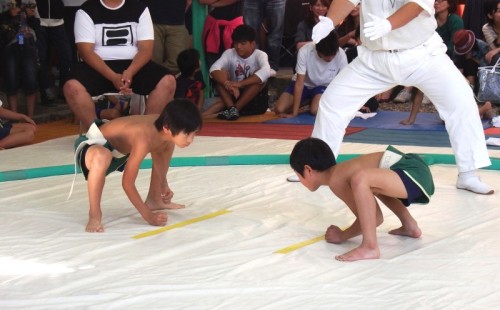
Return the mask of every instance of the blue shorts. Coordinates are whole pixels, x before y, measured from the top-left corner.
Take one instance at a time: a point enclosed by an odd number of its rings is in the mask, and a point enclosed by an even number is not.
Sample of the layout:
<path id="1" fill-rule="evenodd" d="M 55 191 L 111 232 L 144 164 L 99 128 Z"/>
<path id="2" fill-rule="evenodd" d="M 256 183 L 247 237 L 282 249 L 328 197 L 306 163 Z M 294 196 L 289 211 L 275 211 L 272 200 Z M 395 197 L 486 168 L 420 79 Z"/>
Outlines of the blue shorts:
<path id="1" fill-rule="evenodd" d="M 301 106 L 306 104 L 309 101 L 313 99 L 316 95 L 320 95 L 323 94 L 326 89 L 326 86 L 318 86 L 311 88 L 307 87 L 304 85 L 301 98 Z M 285 92 L 286 92 L 292 95 L 294 94 L 295 81 L 291 81 L 285 90 Z"/>
<path id="2" fill-rule="evenodd" d="M 10 135 L 11 129 L 12 127 L 12 123 L 10 122 L 3 122 L 1 119 L 0 122 L 0 140 Z"/>
<path id="3" fill-rule="evenodd" d="M 409 206 L 412 203 L 417 199 L 424 195 L 424 194 L 420 187 L 409 177 L 400 169 L 394 169 L 393 171 L 397 173 L 401 179 L 406 189 L 408 197 L 405 199 L 398 198 L 405 206 Z"/>

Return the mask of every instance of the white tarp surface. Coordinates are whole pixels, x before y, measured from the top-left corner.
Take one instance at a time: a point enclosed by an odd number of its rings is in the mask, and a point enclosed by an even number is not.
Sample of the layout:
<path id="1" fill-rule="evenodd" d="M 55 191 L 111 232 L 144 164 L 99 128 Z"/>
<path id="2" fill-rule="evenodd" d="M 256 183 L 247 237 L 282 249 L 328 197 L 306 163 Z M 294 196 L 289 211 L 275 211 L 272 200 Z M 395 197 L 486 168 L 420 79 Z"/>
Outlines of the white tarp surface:
<path id="1" fill-rule="evenodd" d="M 169 185 L 175 194 L 174 201 L 188 205 L 185 209 L 169 211 L 169 225 L 179 224 L 172 229 L 137 239 L 132 237 L 159 229 L 147 225 L 123 193 L 120 173 L 112 173 L 107 179 L 102 203 L 105 234 L 92 234 L 84 232 L 88 211 L 86 184 L 82 176 L 78 175 L 73 196 L 66 200 L 73 175 L 65 175 L 0 183 L 0 309 L 476 309 L 498 309 L 500 305 L 500 171 L 479 170 L 481 178 L 496 189 L 495 195 L 483 196 L 455 189 L 456 166 L 431 165 L 437 191 L 428 205 L 416 205 L 409 207 L 424 233 L 418 240 L 386 234 L 399 224 L 396 217 L 384 209 L 385 221 L 377 230 L 382 259 L 347 263 L 335 261 L 334 256 L 345 252 L 360 243 L 360 236 L 342 245 L 327 244 L 323 239 L 301 247 L 299 243 L 320 237 L 331 223 L 344 227 L 353 222 L 353 214 L 325 187 L 312 194 L 298 183 L 288 183 L 284 179 L 292 173 L 288 165 L 260 165 L 171 168 L 168 175 Z M 174 152 L 176 157 L 251 154 L 288 154 L 296 141 L 234 138 L 197 137 L 193 146 Z M 73 136 L 11 150 L 0 152 L 0 171 L 71 164 Z M 344 143 L 342 153 L 363 153 L 383 150 L 386 146 Z M 451 149 L 400 146 L 401 151 L 424 153 L 451 153 Z M 136 183 L 144 197 L 148 191 L 150 170 L 141 170 Z M 288 247 L 293 247 L 286 255 L 275 252 Z M 500 157 L 499 151 L 490 151 L 491 157 Z"/>

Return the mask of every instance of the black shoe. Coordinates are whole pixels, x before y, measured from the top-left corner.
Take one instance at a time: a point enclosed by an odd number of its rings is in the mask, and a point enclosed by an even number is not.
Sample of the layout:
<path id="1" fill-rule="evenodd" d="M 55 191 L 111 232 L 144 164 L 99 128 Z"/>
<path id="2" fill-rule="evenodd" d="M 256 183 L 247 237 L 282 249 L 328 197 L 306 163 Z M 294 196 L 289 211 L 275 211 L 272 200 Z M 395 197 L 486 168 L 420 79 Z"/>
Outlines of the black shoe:
<path id="1" fill-rule="evenodd" d="M 240 118 L 239 112 L 237 108 L 233 106 L 233 107 L 230 108 L 228 112 L 228 120 L 236 120 Z"/>
<path id="2" fill-rule="evenodd" d="M 229 120 L 229 111 L 230 110 L 226 109 L 224 110 L 219 113 L 218 112 L 217 118 L 223 120 Z"/>

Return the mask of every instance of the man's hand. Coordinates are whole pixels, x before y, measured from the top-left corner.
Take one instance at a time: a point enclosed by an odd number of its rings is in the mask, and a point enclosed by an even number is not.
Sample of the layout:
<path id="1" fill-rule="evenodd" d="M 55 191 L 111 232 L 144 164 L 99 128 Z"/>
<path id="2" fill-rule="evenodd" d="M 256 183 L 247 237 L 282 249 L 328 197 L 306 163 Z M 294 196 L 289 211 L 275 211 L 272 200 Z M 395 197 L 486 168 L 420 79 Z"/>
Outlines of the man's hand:
<path id="1" fill-rule="evenodd" d="M 319 16 L 319 22 L 313 27 L 312 34 L 312 40 L 316 43 L 317 43 L 330 34 L 331 31 L 334 30 L 334 25 L 332 19 L 329 18 L 324 16 Z"/>
<path id="2" fill-rule="evenodd" d="M 364 23 L 364 33 L 367 38 L 373 41 L 374 40 L 378 39 L 384 36 L 392 30 L 392 26 L 388 20 L 387 19 L 383 19 L 370 13 L 368 14 L 372 19 L 372 21 Z"/>

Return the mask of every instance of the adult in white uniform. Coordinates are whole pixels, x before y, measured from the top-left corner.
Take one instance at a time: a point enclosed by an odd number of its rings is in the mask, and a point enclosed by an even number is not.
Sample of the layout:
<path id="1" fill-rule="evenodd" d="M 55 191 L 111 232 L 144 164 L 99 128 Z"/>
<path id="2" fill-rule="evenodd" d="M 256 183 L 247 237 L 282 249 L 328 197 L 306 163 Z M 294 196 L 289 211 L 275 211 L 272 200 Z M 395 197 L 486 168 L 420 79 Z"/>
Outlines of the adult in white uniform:
<path id="1" fill-rule="evenodd" d="M 434 0 L 363 0 L 361 8 L 361 44 L 358 48 L 359 56 L 338 74 L 321 97 L 317 116 L 312 135 L 325 141 L 337 156 L 347 126 L 357 110 L 370 98 L 397 85 L 414 86 L 423 91 L 434 104 L 445 124 L 455 156 L 459 172 L 456 187 L 480 194 L 493 194 L 493 190 L 476 176 L 475 169 L 491 165 L 486 146 L 484 134 L 471 88 L 447 55 L 446 48 L 441 38 L 435 31 L 437 26 L 434 14 Z M 334 0 L 326 17 L 321 17 L 320 22 L 313 28 L 313 39 L 316 43 L 324 37 L 349 14 L 352 9 L 362 1 L 358 0 Z"/>

